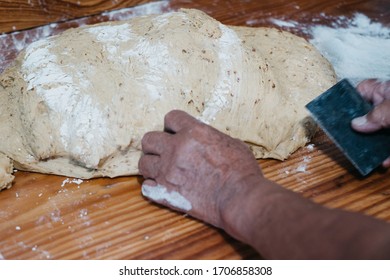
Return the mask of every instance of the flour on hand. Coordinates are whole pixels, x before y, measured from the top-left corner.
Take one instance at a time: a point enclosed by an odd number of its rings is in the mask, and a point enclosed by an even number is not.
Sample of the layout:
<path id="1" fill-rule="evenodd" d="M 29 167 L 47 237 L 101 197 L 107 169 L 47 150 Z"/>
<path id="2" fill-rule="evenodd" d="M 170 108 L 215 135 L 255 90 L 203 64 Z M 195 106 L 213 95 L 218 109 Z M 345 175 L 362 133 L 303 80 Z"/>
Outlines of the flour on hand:
<path id="1" fill-rule="evenodd" d="M 191 203 L 184 197 L 179 193 L 175 191 L 169 192 L 165 187 L 161 185 L 153 186 L 143 185 L 142 188 L 142 194 L 152 200 L 156 202 L 162 203 L 165 202 L 169 204 L 171 206 L 183 211 L 189 211 L 193 208 L 192 207 Z"/>

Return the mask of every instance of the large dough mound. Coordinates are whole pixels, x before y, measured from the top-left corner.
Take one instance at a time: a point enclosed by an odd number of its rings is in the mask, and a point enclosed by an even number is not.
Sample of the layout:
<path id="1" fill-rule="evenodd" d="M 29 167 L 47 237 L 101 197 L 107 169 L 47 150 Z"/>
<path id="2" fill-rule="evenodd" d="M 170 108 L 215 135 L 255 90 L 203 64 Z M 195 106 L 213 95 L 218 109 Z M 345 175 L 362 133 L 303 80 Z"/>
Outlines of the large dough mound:
<path id="1" fill-rule="evenodd" d="M 331 65 L 306 40 L 275 29 L 226 26 L 197 10 L 181 10 L 165 14 L 140 17 L 127 21 L 106 23 L 68 30 L 60 35 L 35 42 L 20 53 L 14 64 L 0 76 L 0 152 L 13 159 L 15 168 L 25 170 L 84 178 L 138 174 L 137 163 L 140 156 L 140 141 L 144 133 L 151 130 L 162 130 L 163 116 L 172 109 L 182 109 L 226 133 L 247 142 L 257 157 L 268 157 L 283 159 L 307 142 L 316 129 L 304 108 L 305 104 L 335 83 L 335 75 Z"/>

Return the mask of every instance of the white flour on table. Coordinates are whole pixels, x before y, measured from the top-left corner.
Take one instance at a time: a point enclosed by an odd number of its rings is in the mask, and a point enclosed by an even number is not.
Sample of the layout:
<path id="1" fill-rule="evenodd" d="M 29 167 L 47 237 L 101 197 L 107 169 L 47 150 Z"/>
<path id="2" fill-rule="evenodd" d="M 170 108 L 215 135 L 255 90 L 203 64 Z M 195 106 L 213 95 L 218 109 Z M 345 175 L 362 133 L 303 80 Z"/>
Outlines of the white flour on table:
<path id="1" fill-rule="evenodd" d="M 390 80 L 390 28 L 387 28 L 378 23 L 372 22 L 369 18 L 362 14 L 357 14 L 349 23 L 347 27 L 343 28 L 337 28 L 322 26 L 314 26 L 311 30 L 313 38 L 310 42 L 315 45 L 326 58 L 332 63 L 339 78 L 347 78 L 355 83 L 368 78 L 377 78 L 385 80 Z"/>
<path id="2" fill-rule="evenodd" d="M 321 19 L 312 18 L 312 24 L 301 24 L 295 21 L 271 18 L 269 22 L 288 31 L 299 31 L 311 37 L 310 41 L 332 64 L 339 79 L 347 78 L 355 85 L 362 80 L 369 78 L 376 78 L 386 80 L 390 80 L 390 28 L 372 20 L 365 15 L 357 12 L 352 19 L 342 16 L 335 18 L 331 18 L 324 14 L 320 16 L 325 19 L 331 19 L 333 22 L 332 26 L 328 26 L 313 24 Z"/>

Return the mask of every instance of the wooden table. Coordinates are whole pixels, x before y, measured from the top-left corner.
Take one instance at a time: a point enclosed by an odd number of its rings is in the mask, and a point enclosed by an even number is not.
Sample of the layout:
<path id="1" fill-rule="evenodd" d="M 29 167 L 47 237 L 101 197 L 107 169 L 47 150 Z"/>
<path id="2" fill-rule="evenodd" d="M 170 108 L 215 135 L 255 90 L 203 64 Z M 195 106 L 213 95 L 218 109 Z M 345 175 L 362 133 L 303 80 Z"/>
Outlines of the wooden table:
<path id="1" fill-rule="evenodd" d="M 262 258 L 254 250 L 228 236 L 223 232 L 184 215 L 156 205 L 143 198 L 140 192 L 141 177 L 105 178 L 81 181 L 76 179 L 17 171 L 13 188 L 0 192 L 0 258 L 9 259 L 245 259 Z M 310 145 L 297 151 L 293 156 L 284 162 L 273 160 L 260 160 L 265 176 L 302 195 L 326 206 L 356 211 L 390 222 L 390 171 L 379 170 L 366 178 L 361 178 L 343 156 L 323 133 L 319 132 Z M 161 4 L 163 10 L 173 10 L 181 7 L 201 9 L 226 24 L 260 26 L 272 26 L 272 18 L 298 21 L 304 26 L 311 25 L 314 17 L 316 24 L 329 24 L 336 16 L 351 16 L 356 12 L 360 12 L 388 26 L 390 18 L 390 5 L 388 0 L 367 1 L 357 0 L 340 1 L 334 0 L 306 1 L 271 1 L 197 1 L 174 0 Z M 24 34 L 38 34 L 37 37 L 55 33 L 81 22 L 95 22 L 109 19 L 101 15 L 89 16 L 107 9 L 120 8 L 151 1 L 80 1 L 78 10 L 74 1 L 19 1 L 0 1 L 0 33 L 60 20 L 67 21 L 53 25 L 49 32 L 39 34 L 44 29 L 35 29 L 0 36 L 1 71 L 13 59 L 18 48 L 13 42 Z M 68 22 L 72 18 L 87 15 L 84 19 Z M 304 35 L 298 28 L 290 31 Z M 27 38 L 22 44 L 29 43 Z"/>

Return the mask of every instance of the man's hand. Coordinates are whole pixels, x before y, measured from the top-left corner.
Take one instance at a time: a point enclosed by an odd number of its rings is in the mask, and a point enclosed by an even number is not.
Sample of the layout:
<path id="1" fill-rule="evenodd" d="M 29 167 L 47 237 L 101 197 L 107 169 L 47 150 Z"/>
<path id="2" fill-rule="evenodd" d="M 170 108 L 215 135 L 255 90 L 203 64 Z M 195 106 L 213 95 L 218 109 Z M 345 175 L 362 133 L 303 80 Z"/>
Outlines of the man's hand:
<path id="1" fill-rule="evenodd" d="M 198 121 L 182 111 L 172 111 L 165 116 L 165 132 L 151 132 L 146 134 L 141 142 L 144 153 L 139 162 L 139 169 L 145 180 L 142 186 L 143 194 L 152 200 L 177 210 L 185 212 L 203 221 L 223 229 L 233 237 L 252 246 L 265 258 L 288 259 L 388 259 L 390 250 L 390 227 L 386 223 L 354 213 L 325 208 L 264 178 L 259 166 L 250 150 L 243 142 L 232 138 Z"/>
<path id="2" fill-rule="evenodd" d="M 352 127 L 357 131 L 364 133 L 369 133 L 377 131 L 386 128 L 390 128 L 390 81 L 382 82 L 375 80 L 365 80 L 359 84 L 357 88 L 365 100 L 369 101 L 375 106 L 373 110 L 368 113 L 367 115 L 356 118 L 352 121 Z M 390 167 L 390 157 L 383 162 L 383 167 Z"/>
<path id="3" fill-rule="evenodd" d="M 165 116 L 165 132 L 149 132 L 142 138 L 142 148 L 144 153 L 139 162 L 139 169 L 145 180 L 142 186 L 143 194 L 152 200 L 174 209 L 186 212 L 195 217 L 218 227 L 222 227 L 223 209 L 229 207 L 228 202 L 239 192 L 248 192 L 248 190 L 239 189 L 236 184 L 254 177 L 262 178 L 260 167 L 248 147 L 241 141 L 234 139 L 199 121 L 184 112 L 175 110 Z"/>

